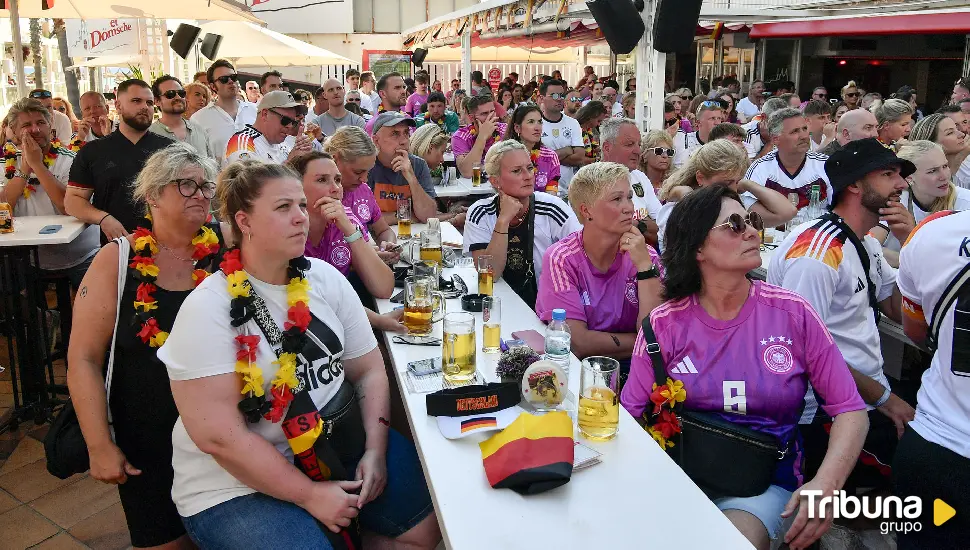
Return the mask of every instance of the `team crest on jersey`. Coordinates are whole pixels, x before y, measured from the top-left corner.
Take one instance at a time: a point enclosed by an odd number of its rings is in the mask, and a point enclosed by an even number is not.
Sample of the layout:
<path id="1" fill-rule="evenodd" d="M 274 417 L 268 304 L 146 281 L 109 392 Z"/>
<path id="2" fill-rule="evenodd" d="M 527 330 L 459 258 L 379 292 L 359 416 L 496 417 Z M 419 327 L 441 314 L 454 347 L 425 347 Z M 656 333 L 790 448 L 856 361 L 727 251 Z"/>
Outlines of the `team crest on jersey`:
<path id="1" fill-rule="evenodd" d="M 240 153 L 240 154 L 238 157 L 239 160 L 247 160 L 251 158 L 250 154 L 248 153 Z"/>
<path id="2" fill-rule="evenodd" d="M 763 338 L 760 342 L 761 346 L 766 346 L 763 353 L 763 361 L 766 368 L 772 372 L 778 374 L 784 374 L 788 372 L 793 368 L 794 364 L 793 356 L 790 349 L 793 340 L 784 336 L 771 336 L 766 339 Z"/>
<path id="3" fill-rule="evenodd" d="M 564 128 L 562 131 L 562 135 L 567 139 L 571 139 L 572 135 L 571 129 L 569 128 Z"/>
<path id="4" fill-rule="evenodd" d="M 626 284 L 626 289 L 625 296 L 626 300 L 632 304 L 637 305 L 638 301 L 637 284 L 635 280 L 628 280 Z"/>
<path id="5" fill-rule="evenodd" d="M 642 184 L 638 183 L 633 183 L 632 188 L 637 197 L 643 198 L 645 193 Z"/>
<path id="6" fill-rule="evenodd" d="M 348 265 L 351 259 L 351 255 L 349 249 L 345 246 L 337 246 L 332 250 L 331 257 L 331 262 L 333 266 L 342 267 Z"/>
<path id="7" fill-rule="evenodd" d="M 358 217 L 362 220 L 370 220 L 370 212 L 369 207 L 366 203 L 362 202 L 357 205 L 357 213 Z"/>

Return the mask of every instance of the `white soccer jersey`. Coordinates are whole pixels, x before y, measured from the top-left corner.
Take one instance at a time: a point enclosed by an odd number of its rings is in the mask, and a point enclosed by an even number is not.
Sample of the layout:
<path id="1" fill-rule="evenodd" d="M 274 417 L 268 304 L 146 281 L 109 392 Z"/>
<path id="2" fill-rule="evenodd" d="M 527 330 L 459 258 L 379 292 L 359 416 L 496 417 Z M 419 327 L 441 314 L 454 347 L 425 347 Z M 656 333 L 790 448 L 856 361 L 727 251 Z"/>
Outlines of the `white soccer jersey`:
<path id="1" fill-rule="evenodd" d="M 235 133 L 228 142 L 223 160 L 223 166 L 227 166 L 233 162 L 243 160 L 261 160 L 268 163 L 282 164 L 287 159 L 288 151 L 283 142 L 274 145 L 269 143 L 261 133 L 250 125 L 243 130 Z"/>
<path id="2" fill-rule="evenodd" d="M 685 164 L 692 155 L 695 150 L 701 147 L 705 143 L 699 139 L 699 132 L 685 132 L 679 129 L 673 140 L 675 153 L 673 160 L 674 167 L 678 168 Z"/>
<path id="3" fill-rule="evenodd" d="M 820 188 L 820 199 L 826 204 L 830 204 L 833 191 L 824 167 L 827 156 L 817 152 L 808 152 L 800 167 L 793 173 L 789 173 L 780 162 L 777 149 L 756 160 L 750 165 L 745 178 L 776 191 L 787 197 L 792 193 L 798 194 L 798 208 L 800 212 L 809 205 L 811 189 L 812 185 L 818 184 Z"/>

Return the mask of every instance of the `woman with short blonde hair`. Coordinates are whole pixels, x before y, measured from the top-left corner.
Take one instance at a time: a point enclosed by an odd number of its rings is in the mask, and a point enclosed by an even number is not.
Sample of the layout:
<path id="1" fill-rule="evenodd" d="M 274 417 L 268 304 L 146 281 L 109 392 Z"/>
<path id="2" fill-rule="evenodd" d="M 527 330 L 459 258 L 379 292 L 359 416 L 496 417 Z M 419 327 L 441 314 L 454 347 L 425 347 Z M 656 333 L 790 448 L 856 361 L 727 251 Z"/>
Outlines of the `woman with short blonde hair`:
<path id="1" fill-rule="evenodd" d="M 211 99 L 210 89 L 202 83 L 193 81 L 184 86 L 186 93 L 186 108 L 182 115 L 183 119 L 188 120 L 194 113 L 208 105 Z"/>
<path id="2" fill-rule="evenodd" d="M 879 141 L 896 149 L 896 142 L 909 136 L 913 122 L 914 109 L 908 102 L 898 99 L 887 99 L 872 109 L 877 120 Z"/>
<path id="3" fill-rule="evenodd" d="M 841 92 L 842 100 L 849 110 L 853 110 L 859 107 L 860 99 L 860 92 L 856 83 L 854 80 L 850 80 L 842 89 Z"/>
<path id="4" fill-rule="evenodd" d="M 655 192 L 658 196 L 662 185 L 668 176 L 672 163 L 674 152 L 673 139 L 666 130 L 651 130 L 642 134 L 640 161 L 640 169 L 648 178 L 654 187 Z"/>

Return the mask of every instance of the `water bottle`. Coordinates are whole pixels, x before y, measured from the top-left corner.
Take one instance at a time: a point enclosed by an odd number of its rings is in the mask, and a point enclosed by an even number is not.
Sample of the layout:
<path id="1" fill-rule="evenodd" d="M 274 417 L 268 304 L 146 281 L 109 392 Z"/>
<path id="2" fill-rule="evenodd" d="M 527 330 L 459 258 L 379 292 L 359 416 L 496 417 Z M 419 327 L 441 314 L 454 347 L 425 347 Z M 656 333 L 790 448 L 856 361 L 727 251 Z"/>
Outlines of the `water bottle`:
<path id="1" fill-rule="evenodd" d="M 823 214 L 823 206 L 820 199 L 820 186 L 817 184 L 813 184 L 810 193 L 810 199 L 808 209 L 810 219 L 815 219 L 819 217 Z"/>
<path id="2" fill-rule="evenodd" d="M 568 373 L 570 358 L 570 353 L 571 337 L 570 330 L 566 322 L 566 311 L 563 309 L 554 309 L 552 313 L 552 321 L 547 325 L 545 335 L 545 350 L 544 359 L 552 361 L 558 364 L 562 369 Z"/>

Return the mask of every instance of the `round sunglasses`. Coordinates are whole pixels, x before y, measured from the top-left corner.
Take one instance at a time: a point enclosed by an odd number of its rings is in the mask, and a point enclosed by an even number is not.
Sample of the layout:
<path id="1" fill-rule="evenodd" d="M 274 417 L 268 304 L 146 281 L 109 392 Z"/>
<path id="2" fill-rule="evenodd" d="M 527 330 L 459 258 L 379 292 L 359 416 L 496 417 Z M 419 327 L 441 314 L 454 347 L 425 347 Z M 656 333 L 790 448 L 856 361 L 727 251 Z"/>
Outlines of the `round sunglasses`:
<path id="1" fill-rule="evenodd" d="M 760 215 L 756 212 L 749 212 L 747 216 L 743 217 L 736 213 L 732 213 L 728 218 L 726 222 L 713 226 L 711 231 L 724 227 L 730 228 L 732 232 L 739 235 L 744 233 L 747 225 L 752 226 L 755 230 L 761 232 L 764 228 L 764 222 Z"/>

